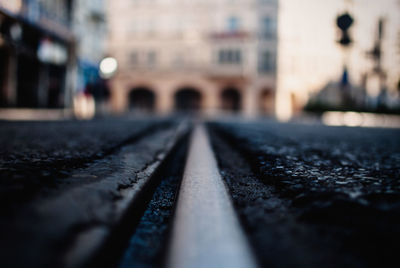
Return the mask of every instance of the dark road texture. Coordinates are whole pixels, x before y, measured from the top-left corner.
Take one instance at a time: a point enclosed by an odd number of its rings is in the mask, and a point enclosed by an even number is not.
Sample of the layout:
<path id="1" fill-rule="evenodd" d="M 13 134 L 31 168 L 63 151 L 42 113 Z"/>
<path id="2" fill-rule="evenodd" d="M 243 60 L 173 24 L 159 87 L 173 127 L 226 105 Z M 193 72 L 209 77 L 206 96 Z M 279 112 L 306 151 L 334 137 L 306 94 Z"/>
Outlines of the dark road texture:
<path id="1" fill-rule="evenodd" d="M 164 168 L 160 173 L 160 184 L 155 191 L 133 235 L 130 240 L 126 250 L 124 253 L 118 266 L 120 268 L 124 268 L 139 267 L 143 268 L 160 267 L 164 265 L 167 252 L 167 245 L 169 236 L 170 236 L 175 204 L 178 194 L 178 189 L 182 178 L 188 144 L 188 139 L 184 139 L 179 145 L 171 158 L 165 164 Z"/>
<path id="2" fill-rule="evenodd" d="M 311 126 L 258 121 L 260 122 L 214 122 L 209 124 L 210 134 L 219 163 L 221 173 L 226 182 L 243 225 L 262 266 L 273 267 L 389 267 L 398 262 L 400 234 L 400 130 Z"/>
<path id="3" fill-rule="evenodd" d="M 0 183 L 2 212 L 0 216 L 0 259 L 2 267 L 87 267 L 112 266 L 128 241 L 133 228 L 145 209 L 159 180 L 155 174 L 180 140 L 187 134 L 188 127 L 178 122 L 170 120 L 149 120 L 145 121 L 131 120 L 107 120 L 101 121 L 79 122 L 75 121 L 53 122 L 1 123 L 0 139 L 2 145 L 1 154 Z"/>
<path id="4" fill-rule="evenodd" d="M 165 261 L 171 236 L 171 226 L 175 219 L 175 210 L 192 124 L 178 119 L 111 119 L 87 121 L 29 122 L 0 122 L 0 267 L 158 267 Z M 226 185 L 242 227 L 261 267 L 397 267 L 400 235 L 400 130 L 334 127 L 318 125 L 283 124 L 270 121 L 236 121 L 216 121 L 206 124 L 221 176 Z"/>
<path id="5" fill-rule="evenodd" d="M 102 159 L 127 143 L 132 142 L 144 135 L 151 129 L 160 127 L 156 121 L 132 120 L 97 120 L 86 122 L 81 121 L 41 122 L 0 122 L 0 206 L 12 204 L 29 200 L 36 191 L 42 191 L 48 188 L 58 187 L 60 179 L 70 176 L 72 170 L 84 167 L 95 160 Z"/>

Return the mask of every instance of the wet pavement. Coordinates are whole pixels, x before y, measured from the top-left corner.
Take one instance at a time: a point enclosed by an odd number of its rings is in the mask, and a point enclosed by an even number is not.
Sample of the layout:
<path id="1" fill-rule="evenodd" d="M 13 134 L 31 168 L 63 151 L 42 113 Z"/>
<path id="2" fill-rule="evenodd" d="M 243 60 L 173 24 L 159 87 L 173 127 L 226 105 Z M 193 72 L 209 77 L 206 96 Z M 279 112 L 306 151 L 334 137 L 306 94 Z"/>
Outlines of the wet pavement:
<path id="1" fill-rule="evenodd" d="M 7 267 L 54 267 L 116 267 L 157 267 L 165 261 L 186 154 L 191 124 L 177 119 L 105 119 L 85 122 L 73 121 L 31 122 L 0 122 L 0 238 L 0 263 Z M 225 182 L 242 227 L 261 267 L 365 267 L 388 266 L 398 260 L 400 228 L 400 130 L 392 129 L 329 127 L 320 125 L 280 124 L 273 121 L 262 120 L 256 121 L 212 121 L 206 124 L 221 176 Z"/>

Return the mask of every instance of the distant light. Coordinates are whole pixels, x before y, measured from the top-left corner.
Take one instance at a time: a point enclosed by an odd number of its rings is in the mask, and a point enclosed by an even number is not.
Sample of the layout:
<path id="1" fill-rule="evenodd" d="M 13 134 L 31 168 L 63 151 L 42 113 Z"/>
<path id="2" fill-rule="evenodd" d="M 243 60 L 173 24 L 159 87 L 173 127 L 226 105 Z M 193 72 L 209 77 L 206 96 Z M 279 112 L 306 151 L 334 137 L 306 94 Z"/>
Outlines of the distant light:
<path id="1" fill-rule="evenodd" d="M 21 11 L 22 7 L 22 0 L 15 0 L 11 1 L 0 1 L 0 6 L 3 8 L 7 9 L 7 10 L 12 12 L 13 13 L 19 13 Z"/>
<path id="2" fill-rule="evenodd" d="M 11 38 L 15 41 L 20 41 L 22 37 L 22 28 L 18 23 L 14 23 L 10 28 L 10 32 Z"/>
<path id="3" fill-rule="evenodd" d="M 111 57 L 106 57 L 108 58 L 104 58 L 100 63 L 100 76 L 103 78 L 107 79 L 112 77 L 116 71 L 118 67 L 118 64 L 116 59 Z"/>
<path id="4" fill-rule="evenodd" d="M 325 125 L 334 126 L 344 126 L 353 127 L 364 126 L 363 121 L 364 123 L 364 117 L 363 113 L 353 112 L 324 112 L 322 116 L 322 121 Z"/>
<path id="5" fill-rule="evenodd" d="M 322 116 L 322 123 L 329 126 L 337 126 L 360 127 L 375 127 L 396 128 L 400 128 L 400 116 L 396 115 L 379 114 L 369 113 L 347 112 L 338 112 L 331 111 L 327 112 L 324 112 Z"/>
<path id="6" fill-rule="evenodd" d="M 95 102 L 93 96 L 89 95 L 85 95 L 84 93 L 80 93 L 74 97 L 73 104 L 75 117 L 78 119 L 85 120 L 92 119 L 95 115 Z"/>
<path id="7" fill-rule="evenodd" d="M 68 59 L 68 55 L 67 48 L 65 47 L 61 44 L 51 40 L 47 38 L 45 38 L 40 41 L 39 46 L 37 51 L 37 55 L 40 61 L 46 63 L 51 63 L 57 65 L 61 65 L 66 64 L 66 63 Z"/>
<path id="8" fill-rule="evenodd" d="M 361 126 L 363 122 L 363 117 L 361 113 L 353 112 L 345 112 L 343 116 L 343 119 L 344 125 L 352 127 L 359 126 Z"/>

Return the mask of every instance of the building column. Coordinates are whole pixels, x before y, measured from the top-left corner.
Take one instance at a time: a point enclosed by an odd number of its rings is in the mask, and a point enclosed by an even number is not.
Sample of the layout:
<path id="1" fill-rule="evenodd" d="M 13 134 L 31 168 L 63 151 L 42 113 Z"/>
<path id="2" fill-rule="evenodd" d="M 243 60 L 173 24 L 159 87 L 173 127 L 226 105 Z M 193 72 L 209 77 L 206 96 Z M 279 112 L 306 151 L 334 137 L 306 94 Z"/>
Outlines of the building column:
<path id="1" fill-rule="evenodd" d="M 125 112 L 128 108 L 128 97 L 129 91 L 128 91 L 123 83 L 118 82 L 118 80 L 114 80 L 111 84 L 111 98 L 110 98 L 112 110 L 115 113 L 121 113 Z"/>
<path id="2" fill-rule="evenodd" d="M 217 85 L 215 84 L 211 84 L 206 86 L 208 87 L 203 89 L 203 93 L 204 91 L 203 102 L 203 109 L 205 114 L 208 115 L 216 115 L 220 107 L 219 93 L 219 89 Z"/>
<path id="3" fill-rule="evenodd" d="M 248 117 L 253 117 L 257 116 L 258 112 L 257 102 L 258 98 L 257 94 L 258 92 L 257 88 L 253 85 L 249 84 L 244 92 L 243 99 L 243 114 Z"/>
<path id="4" fill-rule="evenodd" d="M 173 90 L 168 86 L 164 84 L 165 85 L 157 85 L 157 88 L 155 89 L 156 101 L 156 112 L 163 115 L 171 113 L 173 110 L 174 101 Z"/>

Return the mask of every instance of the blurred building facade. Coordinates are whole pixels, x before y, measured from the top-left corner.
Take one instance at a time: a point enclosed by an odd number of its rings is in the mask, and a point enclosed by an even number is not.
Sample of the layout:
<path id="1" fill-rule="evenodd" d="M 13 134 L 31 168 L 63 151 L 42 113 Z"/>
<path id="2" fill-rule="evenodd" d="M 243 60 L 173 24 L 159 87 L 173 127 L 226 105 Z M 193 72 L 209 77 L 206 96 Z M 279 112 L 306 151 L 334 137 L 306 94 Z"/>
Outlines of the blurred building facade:
<path id="1" fill-rule="evenodd" d="M 74 37 L 71 30 L 72 14 L 72 0 L 0 0 L 0 7 L 0 98 L 0 106 L 5 107 L 51 108 L 59 108 L 70 104 L 68 90 L 70 80 L 68 76 L 72 67 L 72 62 L 74 55 Z"/>
<path id="2" fill-rule="evenodd" d="M 88 89 L 88 85 L 96 84 L 100 79 L 98 72 L 98 64 L 104 55 L 106 31 L 105 10 L 105 0 L 93 0 L 89 1 L 81 0 L 0 0 L 0 106 L 15 108 L 72 108 L 74 96 Z"/>
<path id="3" fill-rule="evenodd" d="M 107 112 L 106 102 L 108 97 L 108 92 L 103 79 L 99 76 L 99 64 L 105 55 L 105 42 L 107 35 L 106 7 L 105 0 L 74 0 L 73 25 L 73 29 L 76 39 L 76 69 L 74 83 L 74 112 L 76 117 L 81 118 L 89 118 L 93 117 L 95 113 L 99 115 Z"/>
<path id="4" fill-rule="evenodd" d="M 74 0 L 73 29 L 76 39 L 76 50 L 78 74 L 78 83 L 76 87 L 77 91 L 83 91 L 88 84 L 94 84 L 100 79 L 99 74 L 99 64 L 101 60 L 105 55 L 105 40 L 107 36 L 107 28 L 106 19 L 105 0 Z"/>
<path id="5" fill-rule="evenodd" d="M 227 112 L 242 112 L 246 114 L 255 114 L 260 113 L 273 114 L 274 110 L 276 81 L 277 25 L 278 0 L 155 0 L 151 1 L 139 0 L 108 0 L 109 35 L 108 52 L 117 59 L 119 66 L 117 72 L 111 81 L 111 99 L 113 109 L 118 112 L 131 111 L 148 111 L 162 113 L 177 111 L 201 111 L 206 113 Z"/>

